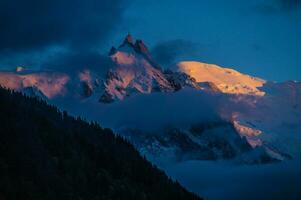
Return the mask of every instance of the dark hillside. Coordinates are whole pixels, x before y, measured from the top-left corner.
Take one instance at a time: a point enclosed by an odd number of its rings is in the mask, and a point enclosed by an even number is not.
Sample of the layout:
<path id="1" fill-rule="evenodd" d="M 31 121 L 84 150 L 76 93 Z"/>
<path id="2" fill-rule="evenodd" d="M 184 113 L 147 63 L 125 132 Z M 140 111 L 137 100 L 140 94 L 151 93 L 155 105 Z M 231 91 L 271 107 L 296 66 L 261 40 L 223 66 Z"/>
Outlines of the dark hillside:
<path id="1" fill-rule="evenodd" d="M 157 200 L 190 200 L 199 198 L 168 178 L 165 174 L 139 155 L 132 145 L 120 137 L 113 134 L 111 130 L 101 128 L 97 123 L 88 123 L 78 118 L 74 118 L 65 113 L 61 113 L 56 107 L 48 106 L 46 102 L 4 89 L 0 88 L 0 200 L 52 200 L 56 199 L 69 200 L 96 200 L 100 199 L 109 200 L 146 200 L 150 199 Z"/>

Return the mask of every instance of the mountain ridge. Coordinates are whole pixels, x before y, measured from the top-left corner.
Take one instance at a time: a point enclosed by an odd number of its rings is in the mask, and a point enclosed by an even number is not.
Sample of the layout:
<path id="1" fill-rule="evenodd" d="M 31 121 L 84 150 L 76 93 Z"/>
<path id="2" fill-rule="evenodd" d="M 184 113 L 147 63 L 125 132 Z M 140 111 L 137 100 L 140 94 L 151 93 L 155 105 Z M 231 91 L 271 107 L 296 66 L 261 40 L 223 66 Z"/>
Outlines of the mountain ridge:
<path id="1" fill-rule="evenodd" d="M 164 69 L 153 60 L 143 41 L 134 39 L 131 35 L 127 35 L 124 40 L 118 48 L 112 47 L 108 57 L 111 61 L 110 68 L 101 75 L 97 70 L 86 68 L 76 73 L 72 73 L 53 71 L 32 71 L 25 69 L 8 72 L 0 72 L 0 85 L 12 89 L 43 98 L 49 101 L 54 101 L 58 99 L 67 99 L 73 103 L 83 107 L 86 101 L 94 106 L 95 113 L 101 107 L 114 107 L 114 103 L 120 105 L 129 100 L 140 96 L 161 93 L 167 96 L 173 96 L 172 94 L 187 90 L 193 90 L 197 94 L 206 94 L 203 96 L 209 96 L 208 101 L 215 102 L 214 108 L 211 112 L 217 112 L 221 119 L 232 124 L 241 138 L 246 138 L 247 142 L 255 149 L 258 147 L 263 149 L 264 153 L 268 153 L 273 158 L 280 160 L 285 160 L 299 155 L 300 150 L 296 141 L 301 137 L 298 133 L 301 129 L 300 123 L 301 115 L 300 105 L 301 99 L 300 91 L 301 87 L 299 82 L 291 82 L 277 83 L 250 76 L 228 68 L 223 68 L 215 65 L 198 62 L 189 62 L 185 61 L 177 63 L 176 70 Z M 195 107 L 199 107 L 198 102 L 190 102 L 190 98 L 182 98 L 183 104 L 193 103 Z M 187 137 L 192 135 L 185 130 L 180 130 Z M 189 114 L 182 111 L 178 115 Z M 146 134 L 142 130 L 136 130 L 142 134 Z M 285 140 L 288 145 L 283 145 L 282 140 Z M 180 103 L 175 109 L 183 107 Z M 83 108 L 82 112 L 89 116 Z M 134 127 L 128 127 L 131 131 Z M 281 114 L 277 113 L 281 109 Z"/>

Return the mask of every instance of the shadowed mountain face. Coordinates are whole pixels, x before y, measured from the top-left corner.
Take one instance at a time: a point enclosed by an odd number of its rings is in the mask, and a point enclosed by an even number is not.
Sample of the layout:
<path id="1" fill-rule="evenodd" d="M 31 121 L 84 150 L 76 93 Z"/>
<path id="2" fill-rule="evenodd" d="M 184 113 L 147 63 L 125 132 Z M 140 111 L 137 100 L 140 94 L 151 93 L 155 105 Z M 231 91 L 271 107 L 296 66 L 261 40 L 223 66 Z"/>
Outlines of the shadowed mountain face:
<path id="1" fill-rule="evenodd" d="M 145 132 L 135 129 L 122 130 L 121 133 L 132 140 L 133 144 L 137 147 L 140 152 L 153 162 L 158 163 L 163 166 L 172 163 L 177 163 L 189 160 L 206 160 L 210 161 L 221 160 L 233 160 L 237 163 L 252 164 L 262 164 L 280 161 L 267 154 L 263 148 L 258 147 L 254 149 L 252 147 L 245 138 L 241 138 L 231 123 L 227 123 L 222 121 L 217 121 L 215 122 L 207 122 L 205 123 L 192 125 L 189 129 L 180 129 L 172 127 L 162 130 L 161 134 Z"/>
<path id="2" fill-rule="evenodd" d="M 102 128 L 96 123 L 88 123 L 80 119 L 76 119 L 70 116 L 66 112 L 62 113 L 55 107 L 47 105 L 45 102 L 0 88 L 0 133 L 1 139 L 0 144 L 0 198 L 5 200 L 16 199 L 32 200 L 37 199 L 97 199 L 101 200 L 116 199 L 138 199 L 176 199 L 195 200 L 200 198 L 182 188 L 179 184 L 172 181 L 163 173 L 139 155 L 133 146 L 120 137 L 113 134 L 111 130 Z"/>

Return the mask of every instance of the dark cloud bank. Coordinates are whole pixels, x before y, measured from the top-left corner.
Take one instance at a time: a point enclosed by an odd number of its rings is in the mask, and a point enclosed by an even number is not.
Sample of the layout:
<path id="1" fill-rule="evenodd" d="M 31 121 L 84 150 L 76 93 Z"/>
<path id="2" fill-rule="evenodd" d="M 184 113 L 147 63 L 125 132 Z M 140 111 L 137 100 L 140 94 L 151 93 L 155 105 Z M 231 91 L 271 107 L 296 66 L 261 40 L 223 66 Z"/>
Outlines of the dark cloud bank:
<path id="1" fill-rule="evenodd" d="M 76 60 L 89 65 L 97 62 L 94 55 L 98 54 L 97 49 L 101 44 L 105 40 L 109 37 L 116 26 L 122 19 L 123 12 L 125 9 L 126 5 L 124 0 L 87 0 L 83 1 L 77 0 L 17 0 L 1 0 L 0 5 L 0 62 L 7 61 L 11 64 L 18 64 L 13 62 L 16 60 L 25 65 L 34 63 L 28 62 L 28 58 L 43 59 L 50 49 L 55 46 L 65 49 L 64 53 L 57 54 L 49 56 L 53 60 L 63 64 L 72 62 L 76 63 L 73 59 L 83 52 L 87 52 L 80 58 Z M 46 55 L 47 64 L 53 64 Z M 40 63 L 44 63 L 42 59 Z M 32 56 L 37 54 L 39 56 Z"/>
<path id="2" fill-rule="evenodd" d="M 299 8 L 300 5 L 301 7 L 301 0 L 278 0 L 282 9 L 287 9 L 285 10 L 290 9 L 288 10 L 293 9 Z"/>
<path id="3" fill-rule="evenodd" d="M 159 62 L 161 64 L 167 67 L 168 67 L 173 64 L 180 59 L 188 59 L 196 56 L 198 52 L 198 44 L 194 43 L 190 41 L 179 39 L 175 39 L 177 40 L 173 40 L 161 42 L 154 46 L 152 50 L 152 54 L 155 60 Z"/>
<path id="4" fill-rule="evenodd" d="M 64 44 L 79 47 L 93 47 L 106 38 L 113 28 L 116 22 L 121 18 L 123 7 L 124 6 L 122 0 L 88 0 L 84 1 L 74 0 L 45 0 L 41 1 L 35 0 L 2 0 L 0 3 L 0 30 L 0 50 L 10 50 L 33 49 L 53 45 L 59 45 Z"/>
<path id="5" fill-rule="evenodd" d="M 259 12 L 266 14 L 272 14 L 285 13 L 299 10 L 301 7 L 301 0 L 267 0 L 258 5 L 256 8 Z"/>
<path id="6" fill-rule="evenodd" d="M 44 69 L 57 70 L 66 72 L 71 73 L 73 72 L 76 73 L 81 70 L 87 68 L 90 70 L 96 71 L 100 73 L 100 74 L 107 71 L 112 65 L 113 64 L 110 58 L 106 55 L 100 54 L 99 52 L 95 51 L 85 51 L 79 52 L 75 50 L 74 50 L 70 52 L 68 52 L 58 53 L 53 56 L 53 58 L 51 58 L 42 63 L 41 67 Z"/>

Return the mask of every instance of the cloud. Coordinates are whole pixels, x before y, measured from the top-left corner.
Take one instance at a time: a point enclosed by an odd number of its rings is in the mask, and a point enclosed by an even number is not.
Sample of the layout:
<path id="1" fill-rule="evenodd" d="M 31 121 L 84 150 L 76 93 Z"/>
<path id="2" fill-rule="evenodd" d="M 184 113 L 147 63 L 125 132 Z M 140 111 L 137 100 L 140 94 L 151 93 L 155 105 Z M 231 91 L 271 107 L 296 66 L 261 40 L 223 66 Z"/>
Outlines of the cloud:
<path id="1" fill-rule="evenodd" d="M 229 199 L 236 200 L 242 199 L 247 200 L 257 199 L 260 200 L 271 199 L 275 200 L 286 199 L 301 199 L 301 193 L 300 189 L 301 185 L 301 170 L 300 172 L 301 163 L 299 159 L 294 161 L 288 161 L 278 164 L 239 166 L 228 163 L 219 162 L 197 161 L 189 161 L 166 167 L 165 168 L 168 175 L 177 180 L 188 189 L 199 194 L 206 199 L 217 200 Z"/>
<path id="2" fill-rule="evenodd" d="M 280 0 L 280 4 L 282 9 L 285 10 L 290 10 L 300 8 L 301 4 L 301 0 Z"/>
<path id="3" fill-rule="evenodd" d="M 33 49 L 53 45 L 67 45 L 79 47 L 94 47 L 107 37 L 112 30 L 119 19 L 121 19 L 124 7 L 122 0 L 88 0 L 84 1 L 74 0 L 45 0 L 41 1 L 35 0 L 2 0 L 0 3 L 0 50 L 13 51 L 27 49 Z"/>
<path id="4" fill-rule="evenodd" d="M 83 1 L 77 0 L 12 0 L 1 0 L 0 5 L 0 68 L 8 69 L 20 65 L 26 65 L 30 68 L 39 68 L 44 67 L 48 68 L 52 66 L 56 69 L 66 69 L 65 64 L 71 67 L 78 68 L 83 65 L 87 66 L 99 64 L 104 61 L 102 56 L 97 57 L 97 49 L 101 48 L 103 43 L 112 36 L 117 25 L 122 22 L 124 10 L 128 7 L 124 0 L 87 0 Z"/>
<path id="5" fill-rule="evenodd" d="M 82 116 L 90 120 L 95 120 L 101 123 L 105 127 L 109 127 L 114 129 L 126 127 L 129 128 L 135 128 L 147 131 L 155 132 L 169 126 L 179 127 L 186 127 L 192 124 L 207 121 L 215 121 L 220 119 L 217 114 L 217 106 L 218 102 L 225 102 L 222 94 L 217 96 L 204 93 L 190 89 L 186 89 L 175 93 L 160 93 L 133 95 L 120 102 L 116 102 L 112 104 L 103 104 L 98 102 L 93 99 L 83 102 L 80 105 L 73 100 L 67 101 L 64 99 L 56 99 L 54 104 L 76 116 Z"/>
<path id="6" fill-rule="evenodd" d="M 183 59 L 197 55 L 198 48 L 197 44 L 190 41 L 179 39 L 175 40 L 166 41 L 159 43 L 154 47 L 153 48 L 151 52 L 154 58 L 158 63 L 163 65 L 168 66 L 180 59 Z"/>
<path id="7" fill-rule="evenodd" d="M 301 8 L 301 0 L 269 0 L 261 3 L 256 6 L 256 10 L 260 12 L 265 14 L 269 14 L 284 13 L 293 11 L 298 10 Z"/>
<path id="8" fill-rule="evenodd" d="M 103 72 L 104 73 L 113 65 L 112 61 L 107 55 L 103 55 L 96 51 L 91 51 L 87 50 L 87 51 L 80 52 L 76 51 L 66 52 L 57 53 L 52 56 L 48 57 L 45 62 L 42 63 L 41 68 L 46 69 L 56 70 L 70 73 L 75 72 L 75 73 L 84 69 L 87 69 L 92 70 L 98 72 L 98 74 Z"/>

